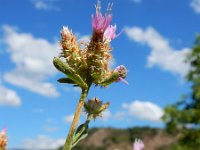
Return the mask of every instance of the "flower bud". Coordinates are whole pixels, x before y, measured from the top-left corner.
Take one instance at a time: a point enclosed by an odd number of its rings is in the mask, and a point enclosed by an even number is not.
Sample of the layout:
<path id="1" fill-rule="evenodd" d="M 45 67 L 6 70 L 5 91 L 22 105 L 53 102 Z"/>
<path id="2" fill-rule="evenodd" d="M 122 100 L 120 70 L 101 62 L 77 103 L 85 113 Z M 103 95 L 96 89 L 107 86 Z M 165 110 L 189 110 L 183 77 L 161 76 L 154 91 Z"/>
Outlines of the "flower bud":
<path id="1" fill-rule="evenodd" d="M 118 77 L 117 81 L 121 81 L 125 83 L 125 84 L 129 84 L 128 83 L 125 79 L 127 75 L 127 70 L 125 66 L 121 65 L 117 67 L 115 67 L 117 68 L 113 71 L 119 73 L 119 79 Z"/>
<path id="2" fill-rule="evenodd" d="M 110 103 L 108 102 L 104 104 L 102 104 L 102 100 L 101 102 L 98 98 L 93 98 L 91 99 L 84 103 L 86 104 L 84 104 L 85 112 L 89 115 L 93 115 L 93 117 L 94 119 L 99 116 L 101 116 L 101 113 L 106 109 L 107 109 Z"/>
<path id="3" fill-rule="evenodd" d="M 72 31 L 70 31 L 68 27 L 63 26 L 62 30 L 61 31 L 61 38 L 60 42 L 62 49 L 62 53 L 61 51 L 60 56 L 65 58 L 69 66 L 76 70 L 81 70 L 86 67 L 86 57 L 84 53 L 80 48 L 77 42 L 76 38 L 73 34 Z"/>
<path id="4" fill-rule="evenodd" d="M 60 30 L 62 38 L 64 39 L 68 39 L 72 37 L 72 32 L 70 32 L 69 28 L 64 26 L 63 27 L 61 31 Z"/>
<path id="5" fill-rule="evenodd" d="M 119 66 L 117 66 L 114 71 L 119 73 L 120 75 L 120 77 L 125 78 L 126 78 L 127 72 L 127 70 L 125 66 L 121 65 Z"/>
<path id="6" fill-rule="evenodd" d="M 73 39 L 72 41 L 73 37 L 74 38 L 72 33 L 69 29 L 68 27 L 63 26 L 62 30 L 60 31 L 61 35 L 61 42 L 60 42 L 63 49 L 70 49 Z"/>

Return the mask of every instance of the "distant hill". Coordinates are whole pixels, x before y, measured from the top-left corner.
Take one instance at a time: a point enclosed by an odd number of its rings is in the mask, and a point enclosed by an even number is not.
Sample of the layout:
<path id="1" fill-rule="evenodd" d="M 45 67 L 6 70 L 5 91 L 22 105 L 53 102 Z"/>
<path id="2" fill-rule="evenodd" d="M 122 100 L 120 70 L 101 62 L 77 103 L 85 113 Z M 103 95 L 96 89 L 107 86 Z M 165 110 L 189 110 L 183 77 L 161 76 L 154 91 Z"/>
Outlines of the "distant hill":
<path id="1" fill-rule="evenodd" d="M 178 136 L 175 137 L 166 133 L 163 129 L 144 127 L 135 127 L 133 128 L 124 129 L 106 128 L 94 128 L 89 131 L 89 133 L 88 137 L 77 145 L 73 150 L 132 150 L 132 146 L 135 139 L 135 138 L 139 138 L 143 140 L 145 146 L 144 150 L 163 150 L 169 145 L 170 145 L 176 141 L 177 137 Z M 58 149 L 61 150 L 61 149 L 62 148 Z"/>

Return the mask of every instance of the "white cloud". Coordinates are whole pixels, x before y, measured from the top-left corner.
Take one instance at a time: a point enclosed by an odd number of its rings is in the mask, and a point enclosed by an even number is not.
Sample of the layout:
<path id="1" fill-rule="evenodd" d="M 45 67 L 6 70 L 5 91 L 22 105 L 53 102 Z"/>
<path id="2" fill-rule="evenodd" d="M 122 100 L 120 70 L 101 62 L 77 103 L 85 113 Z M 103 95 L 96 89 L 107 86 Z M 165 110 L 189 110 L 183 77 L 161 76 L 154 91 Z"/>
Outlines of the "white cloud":
<path id="1" fill-rule="evenodd" d="M 164 112 L 163 112 L 162 108 L 161 108 L 157 105 L 153 103 L 147 101 L 147 102 L 140 101 L 136 100 L 129 104 L 126 104 L 126 103 L 122 105 L 123 108 L 128 110 L 128 113 L 133 116 L 138 118 L 139 119 L 151 121 L 155 122 L 159 122 L 161 118 L 162 117 Z"/>
<path id="2" fill-rule="evenodd" d="M 73 91 L 77 92 L 81 92 L 81 88 L 79 87 L 73 87 Z"/>
<path id="3" fill-rule="evenodd" d="M 29 90 L 33 92 L 38 93 L 45 96 L 58 96 L 59 94 L 53 84 L 47 81 L 49 77 L 50 77 L 56 74 L 57 72 L 52 63 L 53 57 L 57 55 L 57 52 L 59 48 L 59 46 L 58 42 L 52 43 L 48 42 L 46 39 L 38 38 L 33 37 L 31 34 L 27 33 L 18 33 L 13 27 L 7 25 L 3 26 L 4 36 L 4 42 L 7 46 L 7 49 L 11 56 L 12 63 L 13 62 L 16 66 L 17 67 L 9 72 L 6 72 L 3 77 L 6 81 L 12 84 Z"/>
<path id="4" fill-rule="evenodd" d="M 139 27 L 126 27 L 125 30 L 126 33 L 129 38 L 134 41 L 142 44 L 146 44 L 151 48 L 151 52 L 147 59 L 148 63 L 147 66 L 150 67 L 157 66 L 164 70 L 171 72 L 174 74 L 178 74 L 182 76 L 182 77 L 186 75 L 188 72 L 190 67 L 188 63 L 184 62 L 187 54 L 190 50 L 189 48 L 184 48 L 180 50 L 176 50 L 170 46 L 168 41 L 157 32 L 154 28 L 150 27 L 149 27 L 145 30 Z"/>
<path id="5" fill-rule="evenodd" d="M 35 8 L 39 10 L 52 10 L 59 11 L 60 10 L 56 5 L 55 7 L 55 2 L 54 4 L 55 0 L 32 0 L 32 4 L 33 3 Z"/>
<path id="6" fill-rule="evenodd" d="M 1 85 L 0 86 L 0 105 L 4 105 L 15 106 L 15 107 L 20 105 L 21 101 L 19 97 L 16 92 L 10 89 L 6 88 Z"/>
<path id="7" fill-rule="evenodd" d="M 74 116 L 74 114 L 71 114 L 71 115 L 64 117 L 64 122 L 68 123 L 72 123 Z"/>
<path id="8" fill-rule="evenodd" d="M 124 120 L 125 116 L 127 116 L 127 113 L 123 111 L 118 111 L 120 112 L 116 112 L 113 116 L 113 118 L 116 120 L 120 120 L 118 121 L 123 120 Z"/>
<path id="9" fill-rule="evenodd" d="M 45 126 L 44 129 L 45 131 L 50 133 L 55 132 L 59 130 L 59 128 L 55 127 Z"/>
<path id="10" fill-rule="evenodd" d="M 106 110 L 102 112 L 102 117 L 100 117 L 100 120 L 106 121 L 110 119 L 112 116 L 111 112 L 107 109 Z"/>
<path id="11" fill-rule="evenodd" d="M 107 109 L 106 110 L 102 112 L 102 116 L 96 119 L 100 119 L 102 121 L 115 120 L 120 121 L 126 119 L 123 117 L 127 116 L 127 113 L 123 111 L 119 111 L 113 114 Z"/>
<path id="12" fill-rule="evenodd" d="M 59 139 L 54 139 L 49 137 L 45 135 L 39 135 L 36 139 L 32 139 L 28 138 L 24 140 L 23 139 L 22 146 L 20 146 L 24 149 L 35 150 L 39 150 L 56 149 L 62 146 L 63 144 L 64 146 L 65 141 L 66 140 L 61 138 Z"/>
<path id="13" fill-rule="evenodd" d="M 193 8 L 196 13 L 200 13 L 200 0 L 192 0 L 190 4 L 192 8 Z"/>
<path id="14" fill-rule="evenodd" d="M 90 35 L 84 35 L 80 37 L 79 41 L 88 42 L 89 42 L 90 39 Z"/>

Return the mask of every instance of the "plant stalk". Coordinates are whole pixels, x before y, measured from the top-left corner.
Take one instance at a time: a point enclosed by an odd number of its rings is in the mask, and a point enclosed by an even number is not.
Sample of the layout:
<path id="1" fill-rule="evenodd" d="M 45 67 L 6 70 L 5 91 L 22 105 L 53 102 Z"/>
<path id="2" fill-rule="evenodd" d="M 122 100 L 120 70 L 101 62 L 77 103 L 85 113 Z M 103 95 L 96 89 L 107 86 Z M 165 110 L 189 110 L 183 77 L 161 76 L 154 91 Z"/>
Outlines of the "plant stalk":
<path id="1" fill-rule="evenodd" d="M 74 134 L 76 130 L 77 125 L 79 121 L 82 110 L 82 108 L 84 105 L 85 98 L 86 98 L 88 93 L 88 89 L 85 90 L 83 89 L 77 106 L 76 109 L 74 116 L 69 132 L 65 143 L 63 147 L 63 150 L 71 150 L 71 146 L 73 141 L 72 142 Z"/>

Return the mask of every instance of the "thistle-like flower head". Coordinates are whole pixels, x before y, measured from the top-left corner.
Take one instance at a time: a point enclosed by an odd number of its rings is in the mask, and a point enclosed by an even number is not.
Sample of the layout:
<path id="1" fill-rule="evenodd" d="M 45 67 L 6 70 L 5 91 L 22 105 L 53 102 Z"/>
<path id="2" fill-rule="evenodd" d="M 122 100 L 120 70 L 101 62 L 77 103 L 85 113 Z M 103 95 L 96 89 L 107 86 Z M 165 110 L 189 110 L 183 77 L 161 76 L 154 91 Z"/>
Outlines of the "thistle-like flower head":
<path id="1" fill-rule="evenodd" d="M 142 140 L 138 139 L 135 139 L 135 141 L 133 145 L 133 150 L 142 150 L 144 147 L 144 142 L 143 144 Z"/>
<path id="2" fill-rule="evenodd" d="M 72 32 L 70 31 L 68 27 L 63 26 L 63 27 L 60 32 L 61 36 L 61 40 L 60 44 L 61 42 L 61 47 L 64 49 L 68 49 L 72 46 L 71 45 L 75 44 L 75 37 L 74 37 Z"/>
<path id="3" fill-rule="evenodd" d="M 6 133 L 6 129 L 3 129 L 0 133 L 0 149 L 5 150 L 6 149 L 7 141 Z"/>
<path id="4" fill-rule="evenodd" d="M 112 26 L 114 25 L 109 25 L 106 29 L 104 33 L 104 37 L 103 35 L 104 41 L 108 42 L 112 42 L 110 41 L 114 39 L 118 36 L 120 35 L 118 34 L 116 34 L 117 25 L 116 27 L 116 25 Z"/>
<path id="5" fill-rule="evenodd" d="M 112 8 L 112 4 L 109 4 L 107 9 L 107 13 L 104 15 L 102 15 L 101 10 L 101 2 L 102 1 L 98 0 L 96 7 L 95 5 L 96 9 L 96 13 L 94 17 L 94 15 L 92 15 L 92 25 L 94 32 L 99 33 L 104 33 L 104 32 L 106 29 L 110 24 L 112 20 L 112 14 L 111 16 L 110 12 Z"/>
<path id="6" fill-rule="evenodd" d="M 60 32 L 63 39 L 66 39 L 72 36 L 72 32 L 70 31 L 68 27 L 64 26 L 63 26 Z"/>
<path id="7" fill-rule="evenodd" d="M 108 102 L 104 104 L 97 98 L 93 98 L 89 100 L 88 99 L 88 103 L 87 101 L 84 106 L 85 110 L 86 113 L 90 115 L 93 115 L 94 120 L 97 116 L 101 116 L 101 113 L 106 109 L 107 109 L 110 103 Z"/>
<path id="8" fill-rule="evenodd" d="M 127 70 L 125 66 L 121 65 L 117 67 L 116 68 L 114 71 L 119 73 L 119 79 L 118 77 L 117 81 L 121 81 L 125 83 L 125 84 L 129 84 L 128 83 L 125 79 L 127 75 Z"/>
<path id="9" fill-rule="evenodd" d="M 119 66 L 114 70 L 110 69 L 109 63 L 112 57 L 111 50 L 110 42 L 120 34 L 116 34 L 117 25 L 111 25 L 112 17 L 111 12 L 110 14 L 112 8 L 112 4 L 108 4 L 107 12 L 104 14 L 101 13 L 101 1 L 97 0 L 97 4 L 95 5 L 96 9 L 96 14 L 92 16 L 92 21 L 93 33 L 88 44 L 86 44 L 84 48 L 81 47 L 81 43 L 75 37 L 70 28 L 64 26 L 61 31 L 61 38 L 60 43 L 62 48 L 61 49 L 60 57 L 64 58 L 66 64 L 60 63 L 60 60 L 54 58 L 54 66 L 60 71 L 67 75 L 69 79 L 58 80 L 62 83 L 67 83 L 77 85 L 81 87 L 90 87 L 93 83 L 97 86 L 101 86 L 105 87 L 116 81 L 121 81 L 127 84 L 129 83 L 125 80 L 127 72 L 126 68 L 123 66 Z M 63 66 L 67 67 L 68 69 L 64 68 Z"/>
<path id="10" fill-rule="evenodd" d="M 67 27 L 63 26 L 63 27 L 60 32 L 61 36 L 61 38 L 60 43 L 62 48 L 61 49 L 60 57 L 61 57 L 65 58 L 67 63 L 71 68 L 75 70 L 79 70 L 81 73 L 80 69 L 81 71 L 86 65 L 85 61 L 85 56 L 84 51 L 81 50 L 78 42 L 77 41 L 75 36 L 73 35 L 72 30 L 71 30 Z"/>

